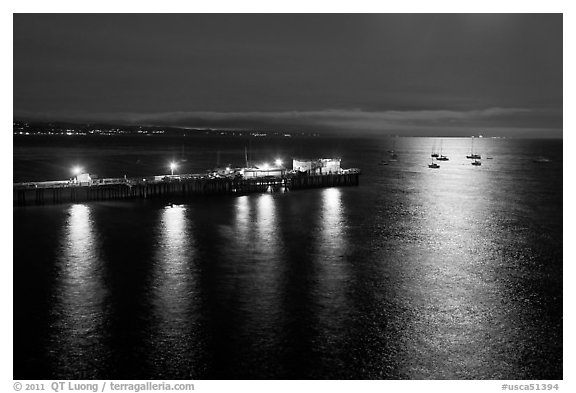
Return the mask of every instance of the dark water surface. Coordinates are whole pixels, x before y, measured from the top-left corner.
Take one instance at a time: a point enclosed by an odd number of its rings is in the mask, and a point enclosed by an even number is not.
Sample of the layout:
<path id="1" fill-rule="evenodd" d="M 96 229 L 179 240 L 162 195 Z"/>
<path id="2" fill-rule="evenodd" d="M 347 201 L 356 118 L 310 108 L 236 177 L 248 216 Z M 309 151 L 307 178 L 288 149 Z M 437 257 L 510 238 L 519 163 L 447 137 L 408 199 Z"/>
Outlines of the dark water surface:
<path id="1" fill-rule="evenodd" d="M 451 158 L 438 169 L 428 169 L 432 146 L 441 140 L 421 138 L 373 139 L 261 139 L 250 148 L 254 159 L 268 160 L 278 156 L 342 156 L 343 167 L 361 167 L 361 186 L 182 200 L 170 208 L 161 200 L 107 202 L 14 208 L 14 379 L 438 379 L 562 379 L 562 141 L 477 139 L 475 149 L 494 158 L 475 168 L 465 156 L 470 150 L 470 139 L 443 139 L 443 153 Z M 182 171 L 197 171 L 214 166 L 217 160 L 243 163 L 245 141 L 237 138 L 180 138 L 36 139 L 14 139 L 14 181 L 64 179 L 71 164 L 80 163 L 103 176 L 161 174 L 170 158 L 184 158 Z M 392 147 L 399 157 L 387 165 L 377 165 Z M 533 163 L 539 155 L 551 159 L 549 163 Z"/>

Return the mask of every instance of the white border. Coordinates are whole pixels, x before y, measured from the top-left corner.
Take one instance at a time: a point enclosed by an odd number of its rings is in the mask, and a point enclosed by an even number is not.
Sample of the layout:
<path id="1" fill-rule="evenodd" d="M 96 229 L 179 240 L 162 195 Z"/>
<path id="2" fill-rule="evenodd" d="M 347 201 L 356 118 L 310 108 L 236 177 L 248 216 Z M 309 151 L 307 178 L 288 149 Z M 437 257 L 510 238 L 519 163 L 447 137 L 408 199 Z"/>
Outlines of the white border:
<path id="1" fill-rule="evenodd" d="M 376 12 L 419 12 L 423 13 L 486 12 L 534 13 L 543 12 L 564 13 L 564 155 L 565 159 L 564 176 L 564 333 L 564 381 L 550 381 L 561 385 L 560 391 L 576 391 L 573 375 L 570 371 L 574 369 L 574 340 L 570 333 L 574 331 L 574 319 L 571 307 L 573 299 L 574 257 L 572 222 L 574 222 L 573 192 L 574 162 L 571 158 L 575 130 L 573 116 L 573 100 L 570 93 L 574 91 L 574 34 L 574 7 L 570 1 L 493 1 L 469 2 L 450 0 L 393 2 L 379 3 L 364 0 L 320 2 L 297 0 L 279 4 L 269 1 L 238 1 L 196 2 L 118 1 L 108 0 L 88 3 L 77 1 L 9 1 L 2 4 L 2 48 L 5 55 L 3 63 L 3 126 L 10 129 L 2 130 L 0 142 L 6 151 L 3 155 L 3 168 L 12 172 L 12 134 L 10 126 L 13 110 L 12 61 L 13 13 L 98 12 L 120 12 L 124 13 L 145 12 L 165 13 L 170 12 L 228 12 L 233 13 L 294 12 L 336 12 L 341 13 Z M 501 391 L 502 381 L 274 381 L 196 381 L 197 391 L 233 391 L 268 392 L 272 389 L 284 391 L 329 389 L 335 391 L 348 391 L 355 389 L 372 392 L 416 390 L 423 391 L 462 392 L 480 392 Z M 1 375 L 2 391 L 13 391 L 12 365 L 12 227 L 6 217 L 12 218 L 11 202 L 6 191 L 1 197 L 3 210 L 2 245 L 2 311 L 9 316 L 2 322 L 2 360 Z M 507 381 L 516 384 L 522 384 L 522 381 Z"/>

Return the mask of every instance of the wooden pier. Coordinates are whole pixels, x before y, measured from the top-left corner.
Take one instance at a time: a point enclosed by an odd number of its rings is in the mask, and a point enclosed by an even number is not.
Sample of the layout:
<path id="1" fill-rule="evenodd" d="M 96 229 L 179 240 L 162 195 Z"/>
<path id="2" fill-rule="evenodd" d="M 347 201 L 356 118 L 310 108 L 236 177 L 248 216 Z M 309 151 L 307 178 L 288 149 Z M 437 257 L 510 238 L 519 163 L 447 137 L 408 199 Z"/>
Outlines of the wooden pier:
<path id="1" fill-rule="evenodd" d="M 192 197 L 196 195 L 237 195 L 261 192 L 278 192 L 311 188 L 353 186 L 357 186 L 359 182 L 359 172 L 354 172 L 345 173 L 314 175 L 299 175 L 292 174 L 279 177 L 263 177 L 247 179 L 243 178 L 223 177 L 219 178 L 168 176 L 159 181 L 147 181 L 143 179 L 117 179 L 111 182 L 104 181 L 97 184 L 87 185 L 80 185 L 63 182 L 41 183 L 24 183 L 14 184 L 13 191 L 13 200 L 14 206 L 22 206 L 126 199 L 141 199 L 167 197 Z"/>

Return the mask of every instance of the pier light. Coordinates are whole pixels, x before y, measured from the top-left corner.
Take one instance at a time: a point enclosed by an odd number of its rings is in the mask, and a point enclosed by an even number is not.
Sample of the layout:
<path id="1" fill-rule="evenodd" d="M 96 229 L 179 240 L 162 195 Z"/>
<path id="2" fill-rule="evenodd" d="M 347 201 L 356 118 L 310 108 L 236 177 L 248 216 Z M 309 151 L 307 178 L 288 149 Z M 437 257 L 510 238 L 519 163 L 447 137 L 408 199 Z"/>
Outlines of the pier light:
<path id="1" fill-rule="evenodd" d="M 74 176 L 76 176 L 82 173 L 82 168 L 79 166 L 75 166 L 72 168 L 72 172 Z"/>
<path id="2" fill-rule="evenodd" d="M 177 169 L 177 164 L 175 162 L 171 162 L 170 165 L 171 175 L 174 175 L 174 170 Z"/>
<path id="3" fill-rule="evenodd" d="M 267 170 L 268 170 L 270 166 L 269 165 L 268 163 L 263 163 L 262 165 L 262 169 Z"/>
<path id="4" fill-rule="evenodd" d="M 280 158 L 277 158 L 275 161 L 275 165 L 278 167 L 282 166 L 283 162 Z"/>

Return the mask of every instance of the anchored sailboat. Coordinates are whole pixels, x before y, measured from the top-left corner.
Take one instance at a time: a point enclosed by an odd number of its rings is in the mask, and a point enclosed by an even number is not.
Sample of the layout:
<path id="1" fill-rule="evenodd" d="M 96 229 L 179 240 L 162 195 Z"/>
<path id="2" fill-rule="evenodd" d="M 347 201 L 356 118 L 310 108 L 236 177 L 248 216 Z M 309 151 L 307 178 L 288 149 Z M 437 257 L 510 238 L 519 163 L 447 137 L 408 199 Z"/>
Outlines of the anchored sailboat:
<path id="1" fill-rule="evenodd" d="M 442 154 L 442 139 L 440 142 L 440 155 L 436 157 L 438 161 L 448 161 L 449 159 L 448 157 Z"/>
<path id="2" fill-rule="evenodd" d="M 390 161 L 392 162 L 397 160 L 398 156 L 395 151 L 396 140 L 394 137 L 392 140 L 392 149 L 388 151 L 390 154 Z"/>
<path id="3" fill-rule="evenodd" d="M 475 154 L 474 151 L 474 143 L 473 145 L 474 140 L 474 136 L 472 136 L 471 141 L 471 154 L 466 156 L 466 158 L 471 159 L 476 159 L 474 160 L 481 159 L 481 157 L 479 154 Z"/>
<path id="4" fill-rule="evenodd" d="M 433 158 L 437 158 L 439 155 L 436 151 L 436 143 L 434 142 L 432 149 L 431 157 Z"/>

